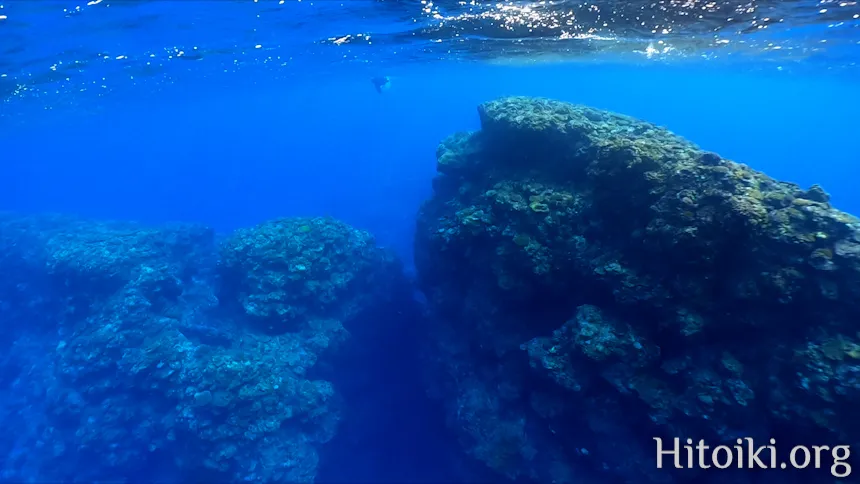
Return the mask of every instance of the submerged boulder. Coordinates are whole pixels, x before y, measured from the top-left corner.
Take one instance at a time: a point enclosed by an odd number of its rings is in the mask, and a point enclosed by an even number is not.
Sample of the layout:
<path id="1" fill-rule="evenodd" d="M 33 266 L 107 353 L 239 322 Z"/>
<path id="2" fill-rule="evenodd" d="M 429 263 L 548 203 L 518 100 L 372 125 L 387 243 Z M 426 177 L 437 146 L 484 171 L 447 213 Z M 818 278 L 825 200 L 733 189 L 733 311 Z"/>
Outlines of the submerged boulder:
<path id="1" fill-rule="evenodd" d="M 715 474 L 656 469 L 654 437 L 704 439 L 714 445 L 733 445 L 736 438 L 779 439 L 784 447 L 823 441 L 832 444 L 860 444 L 860 420 L 853 417 L 860 386 L 860 220 L 830 207 L 828 195 L 818 186 L 805 190 L 704 150 L 663 128 L 627 116 L 547 99 L 510 97 L 480 105 L 480 131 L 455 134 L 440 144 L 434 195 L 420 210 L 415 244 L 418 279 L 436 321 L 435 358 L 440 397 L 448 403 L 452 425 L 459 431 L 467 451 L 503 475 L 557 482 L 615 479 L 626 482 L 746 482 L 756 475 L 728 470 Z M 827 472 L 804 479 L 830 478 Z M 791 472 L 779 478 L 794 483 Z"/>
<path id="2" fill-rule="evenodd" d="M 275 334 L 299 331 L 310 321 L 318 319 L 349 319 L 364 310 L 367 305 L 393 296 L 401 273 L 399 262 L 387 251 L 377 246 L 372 235 L 331 218 L 292 218 L 269 221 L 251 228 L 239 229 L 224 241 L 221 248 L 220 269 L 222 276 L 222 301 L 236 304 L 240 311 L 259 331 Z"/>
<path id="3" fill-rule="evenodd" d="M 335 357 L 338 344 L 347 340 L 354 316 L 388 303 L 399 294 L 380 281 L 403 287 L 398 263 L 365 233 L 328 219 L 284 219 L 232 235 L 220 248 L 209 228 L 183 225 L 155 228 L 126 223 L 103 223 L 64 217 L 23 217 L 0 215 L 0 319 L 4 320 L 3 354 L 0 392 L 10 395 L 0 419 L 14 439 L 0 439 L 0 451 L 6 456 L 2 479 L 16 481 L 126 481 L 132 476 L 145 481 L 313 482 L 317 474 L 319 446 L 334 437 L 341 417 L 341 397 L 333 382 L 320 376 L 317 367 Z M 273 314 L 285 307 L 301 309 L 290 320 L 290 331 L 259 331 L 259 311 L 235 311 L 235 303 L 249 300 Z M 309 268 L 298 279 L 292 271 L 301 256 Z M 284 289 L 283 299 L 261 297 L 261 291 L 275 292 L 274 286 Z"/>

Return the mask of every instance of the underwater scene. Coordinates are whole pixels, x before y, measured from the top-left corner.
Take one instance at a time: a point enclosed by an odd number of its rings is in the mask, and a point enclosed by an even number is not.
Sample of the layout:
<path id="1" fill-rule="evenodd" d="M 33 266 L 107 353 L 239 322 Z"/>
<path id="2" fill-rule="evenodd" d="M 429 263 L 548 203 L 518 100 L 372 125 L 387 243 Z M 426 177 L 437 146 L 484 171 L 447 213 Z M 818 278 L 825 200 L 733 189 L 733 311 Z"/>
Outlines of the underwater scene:
<path id="1" fill-rule="evenodd" d="M 0 0 L 0 435 L 0 483 L 827 484 L 860 482 L 860 149 L 860 4 L 849 0 Z"/>

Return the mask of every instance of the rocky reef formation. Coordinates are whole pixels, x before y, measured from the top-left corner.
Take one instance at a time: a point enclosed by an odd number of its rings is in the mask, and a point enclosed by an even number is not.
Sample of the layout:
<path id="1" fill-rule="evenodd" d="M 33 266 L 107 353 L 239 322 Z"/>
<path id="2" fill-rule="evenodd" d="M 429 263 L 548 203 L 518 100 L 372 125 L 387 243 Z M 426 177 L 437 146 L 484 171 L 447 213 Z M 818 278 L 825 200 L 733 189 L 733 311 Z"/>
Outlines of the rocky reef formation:
<path id="1" fill-rule="evenodd" d="M 833 482 L 826 462 L 821 470 L 801 473 L 656 469 L 655 437 L 705 439 L 710 445 L 734 444 L 736 438 L 751 437 L 763 444 L 774 437 L 782 463 L 794 444 L 860 444 L 860 421 L 854 415 L 860 386 L 860 221 L 831 207 L 827 195 L 818 185 L 808 189 L 774 180 L 746 166 L 705 151 L 661 127 L 621 115 L 551 100 L 516 97 L 492 101 L 479 106 L 480 131 L 454 134 L 439 144 L 433 197 L 422 208 L 418 221 L 415 251 L 420 284 L 436 322 L 434 351 L 438 396 L 446 402 L 450 421 L 468 452 L 502 475 L 548 482 Z"/>
<path id="2" fill-rule="evenodd" d="M 239 229 L 223 244 L 221 262 L 222 272 L 227 283 L 222 292 L 222 300 L 234 302 L 241 306 L 243 314 L 263 331 L 274 334 L 299 330 L 310 321 L 329 319 L 349 319 L 362 311 L 368 297 L 377 298 L 394 296 L 390 289 L 397 286 L 391 275 L 400 276 L 399 263 L 390 253 L 379 249 L 370 233 L 356 230 L 340 222 L 320 218 L 311 220 L 301 219 L 283 219 L 264 223 L 251 229 Z M 367 292 L 370 287 L 380 291 Z"/>
<path id="3" fill-rule="evenodd" d="M 313 482 L 317 473 L 319 446 L 333 437 L 342 414 L 338 389 L 315 370 L 348 350 L 351 329 L 362 335 L 373 333 L 360 327 L 362 315 L 408 295 L 399 263 L 367 234 L 332 219 L 283 219 L 238 231 L 219 244 L 210 229 L 196 226 L 146 227 L 133 224 L 103 223 L 63 217 L 23 217 L 0 215 L 0 316 L 7 330 L 2 337 L 3 371 L 0 377 L 3 407 L 0 417 L 12 439 L 0 439 L 5 462 L 3 480 L 57 482 L 127 481 L 130 475 L 145 481 L 242 482 Z M 388 332 L 397 320 L 377 321 L 376 332 Z"/>

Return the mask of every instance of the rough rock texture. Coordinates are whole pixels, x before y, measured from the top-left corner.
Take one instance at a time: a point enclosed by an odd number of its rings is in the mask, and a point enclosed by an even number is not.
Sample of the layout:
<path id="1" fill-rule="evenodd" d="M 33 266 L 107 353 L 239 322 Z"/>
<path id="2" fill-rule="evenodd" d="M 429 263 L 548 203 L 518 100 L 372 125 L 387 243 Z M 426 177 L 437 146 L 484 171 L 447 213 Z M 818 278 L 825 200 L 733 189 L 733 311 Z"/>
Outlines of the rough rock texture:
<path id="1" fill-rule="evenodd" d="M 19 217 L 3 213 L 0 217 L 0 316 L 8 330 L 2 337 L 3 371 L 0 375 L 1 420 L 12 439 L 0 439 L 0 450 L 5 457 L 2 480 L 54 482 L 124 481 L 133 476 L 141 481 L 248 482 L 312 482 L 317 474 L 318 448 L 334 436 L 341 413 L 337 388 L 313 373 L 348 337 L 353 317 L 395 297 L 402 273 L 395 260 L 377 247 L 368 235 L 329 219 L 294 219 L 275 221 L 233 235 L 219 250 L 211 230 L 204 227 L 176 226 L 155 229 L 132 224 L 100 223 L 63 217 Z M 253 300 L 257 308 L 270 304 L 265 322 L 283 329 L 274 333 L 259 325 L 257 311 L 235 311 L 235 303 Z M 292 314 L 273 316 L 288 304 L 302 315 L 301 325 Z M 293 271 L 301 259 L 310 270 Z M 274 286 L 289 289 L 289 295 L 275 292 Z M 270 291 L 270 299 L 261 298 L 261 290 Z M 374 287 L 357 283 L 375 280 Z"/>
<path id="2" fill-rule="evenodd" d="M 386 251 L 378 247 L 370 234 L 332 219 L 318 218 L 314 219 L 282 219 L 269 221 L 252 228 L 238 230 L 224 242 L 221 252 L 220 268 L 226 282 L 222 291 L 222 300 L 234 302 L 241 306 L 243 314 L 263 331 L 276 334 L 299 329 L 310 320 L 331 318 L 344 319 L 355 316 L 366 304 L 367 297 L 380 297 L 392 293 L 397 281 L 392 280 L 392 274 L 400 275 L 398 262 Z"/>
<path id="3" fill-rule="evenodd" d="M 550 100 L 514 97 L 480 105 L 481 131 L 454 134 L 440 144 L 433 197 L 422 208 L 417 226 L 416 257 L 419 280 L 437 324 L 435 352 L 439 396 L 448 403 L 451 425 L 459 429 L 465 450 L 503 475 L 552 482 L 809 482 L 833 482 L 827 470 L 808 472 L 679 472 L 655 469 L 655 436 L 703 439 L 714 445 L 735 443 L 735 438 L 777 439 L 782 462 L 793 444 L 860 444 L 860 421 L 855 414 L 860 385 L 860 221 L 829 206 L 827 194 L 817 185 L 805 191 L 704 150 L 662 128 L 626 116 Z"/>

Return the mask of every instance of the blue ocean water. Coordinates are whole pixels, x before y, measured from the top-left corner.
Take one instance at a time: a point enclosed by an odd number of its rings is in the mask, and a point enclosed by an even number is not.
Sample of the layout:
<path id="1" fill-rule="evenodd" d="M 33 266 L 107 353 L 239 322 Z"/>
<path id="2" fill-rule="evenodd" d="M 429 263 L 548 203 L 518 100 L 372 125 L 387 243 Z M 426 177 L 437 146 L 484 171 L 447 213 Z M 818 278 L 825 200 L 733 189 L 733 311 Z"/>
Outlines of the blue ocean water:
<path id="1" fill-rule="evenodd" d="M 11 482 L 145 481 L 488 482 L 550 482 L 545 474 L 501 470 L 463 439 L 444 389 L 429 384 L 428 327 L 437 315 L 426 286 L 409 286 L 423 277 L 416 263 L 416 221 L 422 204 L 434 197 L 438 143 L 454 132 L 481 129 L 477 106 L 509 95 L 548 98 L 624 114 L 659 125 L 711 152 L 805 189 L 820 183 L 838 210 L 860 214 L 860 158 L 855 133 L 860 113 L 860 34 L 856 2 L 619 2 L 243 1 L 110 1 L 74 2 L 9 0 L 0 11 L 0 209 L 6 212 L 0 234 L 1 316 L 10 332 L 4 340 L 3 419 L 11 431 L 0 439 L 0 476 Z M 201 444 L 201 434 L 220 431 L 232 415 L 215 412 L 165 438 L 170 425 L 153 423 L 161 413 L 183 415 L 180 402 L 210 391 L 189 384 L 181 398 L 162 385 L 120 370 L 128 352 L 153 344 L 147 338 L 95 339 L 118 351 L 102 355 L 106 371 L 125 388 L 90 390 L 103 377 L 69 378 L 71 356 L 58 349 L 99 324 L 150 324 L 156 313 L 134 319 L 130 299 L 104 309 L 114 289 L 66 275 L 57 290 L 57 253 L 37 255 L 73 232 L 106 231 L 87 247 L 132 229 L 90 229 L 86 224 L 112 220 L 155 228 L 177 223 L 209 226 L 216 244 L 238 231 L 283 218 L 330 217 L 366 233 L 400 260 L 409 297 L 362 313 L 361 326 L 336 310 L 319 318 L 342 319 L 355 344 L 319 366 L 319 378 L 330 381 L 342 399 L 336 432 L 324 439 L 307 427 L 322 424 L 311 418 L 296 430 L 313 450 L 288 450 L 270 442 L 263 458 L 255 435 L 230 433 L 233 441 Z M 689 482 L 630 469 L 602 475 L 598 462 L 565 482 Z M 210 303 L 203 325 L 223 327 L 229 339 L 243 337 L 243 318 Z M 302 472 L 263 473 L 269 459 L 301 463 Z M 167 317 L 188 322 L 196 300 L 187 297 Z M 98 266 L 98 254 L 85 251 L 69 267 Z M 183 295 L 209 276 L 201 274 L 183 280 Z M 387 75 L 391 86 L 378 94 L 370 79 Z M 287 424 L 264 439 L 291 441 Z M 113 249 L 123 252 L 149 243 L 139 240 Z M 841 438 L 860 443 L 853 426 Z M 304 352 L 306 340 L 281 352 Z M 152 416 L 118 418 L 100 427 L 112 414 Z M 272 375 L 296 371 L 274 365 Z M 777 482 L 767 475 L 745 482 Z M 150 438 L 150 455 L 137 448 Z M 213 447 L 225 458 L 213 465 Z M 552 429 L 552 434 L 577 433 L 574 429 Z M 213 290 L 222 305 L 228 297 Z"/>
<path id="2" fill-rule="evenodd" d="M 100 112 L 46 111 L 36 105 L 18 126 L 11 120 L 3 133 L 9 163 L 4 165 L 3 205 L 9 209 L 35 212 L 61 210 L 93 217 L 126 218 L 148 222 L 199 221 L 226 231 L 283 215 L 331 215 L 371 231 L 410 260 L 412 221 L 419 205 L 430 194 L 429 180 L 435 172 L 435 145 L 451 131 L 476 128 L 475 105 L 497 97 L 518 94 L 545 96 L 622 112 L 661 124 L 705 147 L 779 178 L 803 184 L 819 183 L 831 191 L 837 204 L 850 212 L 860 209 L 854 186 L 858 157 L 851 134 L 860 104 L 853 79 L 781 72 L 739 72 L 731 66 L 583 65 L 504 66 L 440 62 L 375 69 L 362 66 L 327 67 L 317 79 L 310 72 L 294 80 L 280 79 L 281 69 L 259 68 L 210 81 L 211 73 L 185 72 L 183 80 L 152 93 L 126 86 L 127 92 L 94 101 Z M 380 70 L 395 77 L 392 90 L 379 97 L 368 80 Z"/>

